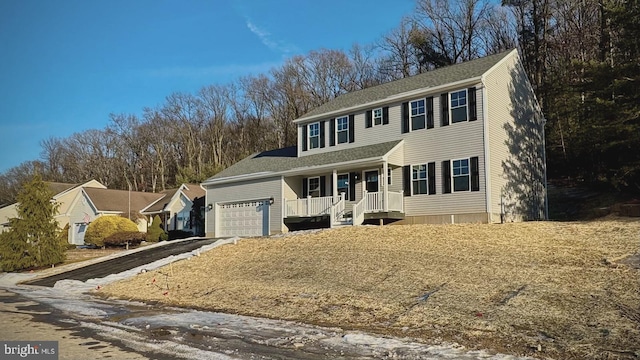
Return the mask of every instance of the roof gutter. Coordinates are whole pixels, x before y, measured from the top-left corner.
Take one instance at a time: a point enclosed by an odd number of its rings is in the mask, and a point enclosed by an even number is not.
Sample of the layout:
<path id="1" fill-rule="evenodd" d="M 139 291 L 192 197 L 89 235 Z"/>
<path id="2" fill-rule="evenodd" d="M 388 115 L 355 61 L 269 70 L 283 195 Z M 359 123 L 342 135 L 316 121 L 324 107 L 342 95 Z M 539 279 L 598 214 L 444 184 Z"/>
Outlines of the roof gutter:
<path id="1" fill-rule="evenodd" d="M 367 165 L 384 161 L 386 154 L 385 155 L 363 159 L 349 161 L 316 166 L 300 167 L 289 170 L 257 173 L 246 174 L 217 179 L 213 179 L 201 184 L 205 187 L 211 185 L 218 185 L 242 181 L 260 179 L 278 176 L 289 176 L 300 175 L 311 172 L 315 172 L 327 169 L 332 169 L 338 167 L 350 167 L 354 165 Z"/>
<path id="2" fill-rule="evenodd" d="M 422 88 L 390 96 L 379 100 L 337 110 L 301 118 L 292 121 L 294 124 L 311 121 L 343 114 L 369 108 L 373 106 L 383 105 L 399 101 L 412 99 L 417 96 L 433 92 L 439 92 L 451 88 L 455 88 L 466 85 L 476 83 L 481 81 L 482 76 L 478 76 L 459 81 L 437 86 Z"/>

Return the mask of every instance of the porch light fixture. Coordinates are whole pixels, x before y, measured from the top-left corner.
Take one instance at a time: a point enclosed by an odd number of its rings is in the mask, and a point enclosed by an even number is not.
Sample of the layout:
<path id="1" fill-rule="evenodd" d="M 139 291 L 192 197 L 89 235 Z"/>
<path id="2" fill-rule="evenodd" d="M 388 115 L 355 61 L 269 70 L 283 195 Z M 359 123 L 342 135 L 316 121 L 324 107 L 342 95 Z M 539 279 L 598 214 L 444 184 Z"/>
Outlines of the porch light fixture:
<path id="1" fill-rule="evenodd" d="M 213 203 L 212 205 L 211 203 L 207 205 L 207 209 L 210 210 L 214 209 L 213 208 Z"/>
<path id="2" fill-rule="evenodd" d="M 274 201 L 274 197 L 270 197 L 269 202 L 270 205 L 273 205 L 275 200 Z"/>

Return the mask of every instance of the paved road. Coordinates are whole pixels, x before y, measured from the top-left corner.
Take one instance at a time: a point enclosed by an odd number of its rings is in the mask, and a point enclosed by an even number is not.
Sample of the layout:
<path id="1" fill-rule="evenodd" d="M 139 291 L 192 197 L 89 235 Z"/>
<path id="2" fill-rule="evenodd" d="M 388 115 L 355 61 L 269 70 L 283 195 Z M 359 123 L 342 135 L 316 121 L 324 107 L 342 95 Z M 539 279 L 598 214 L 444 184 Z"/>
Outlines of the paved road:
<path id="1" fill-rule="evenodd" d="M 53 287 L 57 281 L 67 279 L 85 281 L 89 279 L 106 277 L 111 274 L 115 274 L 174 255 L 185 253 L 215 242 L 218 239 L 197 239 L 172 243 L 162 246 L 155 247 L 112 259 L 90 265 L 62 273 L 43 278 L 25 282 L 25 284 L 42 286 Z"/>

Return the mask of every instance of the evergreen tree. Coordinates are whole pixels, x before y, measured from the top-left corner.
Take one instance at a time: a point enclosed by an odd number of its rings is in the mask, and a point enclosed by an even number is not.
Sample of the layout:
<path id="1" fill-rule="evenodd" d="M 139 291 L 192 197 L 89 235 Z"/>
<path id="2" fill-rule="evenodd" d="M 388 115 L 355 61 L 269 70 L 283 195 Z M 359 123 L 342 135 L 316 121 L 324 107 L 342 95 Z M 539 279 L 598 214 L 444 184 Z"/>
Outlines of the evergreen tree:
<path id="1" fill-rule="evenodd" d="M 18 217 L 10 220 L 11 229 L 0 237 L 0 266 L 4 272 L 58 264 L 64 260 L 65 254 L 65 246 L 57 238 L 58 227 L 54 217 L 57 212 L 58 205 L 51 201 L 52 193 L 39 175 L 35 175 L 31 181 L 25 184 L 17 196 L 18 204 Z"/>

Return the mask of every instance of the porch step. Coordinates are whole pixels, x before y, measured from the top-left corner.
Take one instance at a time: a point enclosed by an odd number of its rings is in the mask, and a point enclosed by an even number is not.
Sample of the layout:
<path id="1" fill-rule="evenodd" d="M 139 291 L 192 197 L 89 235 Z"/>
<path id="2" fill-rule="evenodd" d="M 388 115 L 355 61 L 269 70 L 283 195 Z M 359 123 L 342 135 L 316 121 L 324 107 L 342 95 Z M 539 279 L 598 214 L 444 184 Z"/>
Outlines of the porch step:
<path id="1" fill-rule="evenodd" d="M 350 219 L 347 219 L 339 221 L 333 223 L 333 227 L 349 226 L 352 225 L 352 220 Z"/>

